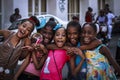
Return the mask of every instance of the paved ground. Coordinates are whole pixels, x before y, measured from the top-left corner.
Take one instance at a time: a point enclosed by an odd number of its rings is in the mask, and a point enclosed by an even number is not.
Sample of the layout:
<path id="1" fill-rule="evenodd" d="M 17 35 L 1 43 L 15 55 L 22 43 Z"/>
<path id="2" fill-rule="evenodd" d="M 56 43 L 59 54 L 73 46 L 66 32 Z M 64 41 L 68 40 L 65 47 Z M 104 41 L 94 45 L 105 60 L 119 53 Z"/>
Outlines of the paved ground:
<path id="1" fill-rule="evenodd" d="M 115 58 L 116 54 L 116 52 L 118 40 L 120 37 L 120 33 L 114 33 L 116 34 L 112 34 L 112 38 L 110 42 L 109 43 L 108 47 L 110 50 L 114 58 Z M 120 80 L 120 76 L 119 75 L 118 80 Z M 119 55 L 119 57 L 120 57 L 120 56 Z M 120 64 L 120 63 L 119 62 L 119 64 Z"/>
<path id="2" fill-rule="evenodd" d="M 116 34 L 112 34 L 112 38 L 110 42 L 109 43 L 108 47 L 110 50 L 114 58 L 116 55 L 116 51 L 118 39 L 120 38 L 120 33 L 114 33 Z"/>

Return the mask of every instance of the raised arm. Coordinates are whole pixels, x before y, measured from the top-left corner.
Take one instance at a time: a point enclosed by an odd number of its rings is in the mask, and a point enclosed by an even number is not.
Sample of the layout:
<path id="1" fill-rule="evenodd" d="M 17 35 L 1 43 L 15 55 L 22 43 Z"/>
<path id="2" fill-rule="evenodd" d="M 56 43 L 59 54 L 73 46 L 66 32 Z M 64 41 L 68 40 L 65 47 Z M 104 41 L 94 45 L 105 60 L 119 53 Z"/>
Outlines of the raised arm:
<path id="1" fill-rule="evenodd" d="M 6 39 L 9 35 L 11 32 L 8 30 L 0 30 L 0 35 L 1 35 Z"/>
<path id="2" fill-rule="evenodd" d="M 105 54 L 105 56 L 108 60 L 110 64 L 114 67 L 115 71 L 118 72 L 119 76 L 120 74 L 120 67 L 116 61 L 112 56 L 110 50 L 105 46 L 103 46 L 100 50 L 101 54 L 102 52 L 104 56 Z"/>
<path id="3" fill-rule="evenodd" d="M 28 65 L 30 61 L 30 54 L 28 54 L 26 58 L 25 57 L 24 61 L 16 73 L 14 77 L 14 80 L 18 80 L 17 79 L 20 75 L 25 69 Z"/>
<path id="4" fill-rule="evenodd" d="M 91 43 L 88 45 L 84 45 L 80 46 L 81 51 L 82 50 L 86 50 L 93 49 L 100 45 L 101 44 L 103 43 L 99 40 L 97 39 L 95 40 Z"/>
<path id="5" fill-rule="evenodd" d="M 44 64 L 45 61 L 47 57 L 47 55 L 44 55 L 38 58 L 40 58 L 40 61 L 38 61 L 36 56 L 35 53 L 32 53 L 32 57 L 33 61 L 34 64 L 36 69 L 38 70 L 41 69 Z"/>
<path id="6" fill-rule="evenodd" d="M 71 48 L 74 50 L 74 54 L 75 53 L 81 57 L 82 58 L 80 62 L 76 67 L 75 64 L 75 60 L 76 56 L 75 58 L 76 55 L 75 54 L 72 58 L 71 56 L 70 63 L 72 74 L 74 76 L 76 76 L 81 69 L 83 63 L 85 58 L 82 52 L 79 48 Z"/>

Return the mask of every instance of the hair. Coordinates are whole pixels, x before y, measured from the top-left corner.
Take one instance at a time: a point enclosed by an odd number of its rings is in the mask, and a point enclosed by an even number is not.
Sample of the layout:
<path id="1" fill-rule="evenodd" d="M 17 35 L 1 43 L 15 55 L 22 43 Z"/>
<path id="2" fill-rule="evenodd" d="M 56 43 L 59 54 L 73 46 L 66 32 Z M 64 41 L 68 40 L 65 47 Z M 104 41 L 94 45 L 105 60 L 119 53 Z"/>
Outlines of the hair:
<path id="1" fill-rule="evenodd" d="M 18 9 L 20 8 L 15 8 L 14 12 L 15 10 L 15 12 L 20 10 Z"/>
<path id="2" fill-rule="evenodd" d="M 67 31 L 69 27 L 73 27 L 77 28 L 77 29 L 80 34 L 81 30 L 81 26 L 79 22 L 74 21 L 70 21 L 67 25 Z"/>
<path id="3" fill-rule="evenodd" d="M 80 19 L 76 16 L 74 16 L 72 17 L 73 21 L 74 19 L 78 20 Z"/>
<path id="4" fill-rule="evenodd" d="M 89 12 L 90 11 L 92 11 L 94 10 L 90 7 L 88 7 Z"/>
<path id="5" fill-rule="evenodd" d="M 40 22 L 36 16 L 32 16 L 28 19 L 34 22 L 36 26 L 40 26 Z"/>
<path id="6" fill-rule="evenodd" d="M 83 24 L 82 30 L 86 25 L 89 25 L 93 28 L 95 33 L 97 33 L 97 25 L 96 27 L 95 23 L 87 23 Z"/>
<path id="7" fill-rule="evenodd" d="M 54 21 L 48 21 L 45 25 L 45 27 L 44 28 L 50 27 L 53 31 L 53 29 L 56 25 L 56 22 Z"/>
<path id="8" fill-rule="evenodd" d="M 52 17 L 48 20 L 50 21 L 54 21 L 56 20 Z"/>

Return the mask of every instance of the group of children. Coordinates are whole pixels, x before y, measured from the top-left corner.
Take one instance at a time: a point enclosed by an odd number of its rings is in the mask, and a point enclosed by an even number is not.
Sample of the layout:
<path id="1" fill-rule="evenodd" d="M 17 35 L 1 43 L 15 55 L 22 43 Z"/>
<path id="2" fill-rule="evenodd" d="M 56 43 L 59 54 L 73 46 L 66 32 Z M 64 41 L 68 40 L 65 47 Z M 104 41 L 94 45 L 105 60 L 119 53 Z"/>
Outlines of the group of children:
<path id="1" fill-rule="evenodd" d="M 13 34 L 7 31 L 4 34 L 4 30 L 0 30 L 0 34 L 3 34 L 5 38 L 4 42 L 0 48 L 2 52 L 0 52 L 0 78 L 5 78 L 0 80 L 53 80 L 62 80 L 62 70 L 66 62 L 67 63 L 68 61 L 68 66 L 71 80 L 116 80 L 115 74 L 114 73 L 114 69 L 120 76 L 120 67 L 112 56 L 108 48 L 104 45 L 96 38 L 97 32 L 97 28 L 95 24 L 93 23 L 86 23 L 81 27 L 79 23 L 75 21 L 70 21 L 67 25 L 67 29 L 61 26 L 60 25 L 56 27 L 56 23 L 53 21 L 48 21 L 43 28 L 40 29 L 38 33 L 36 33 L 31 36 L 29 35 L 32 31 L 35 24 L 33 20 L 32 19 L 28 19 L 20 24 L 19 24 L 18 28 L 18 32 Z M 18 71 L 14 74 L 15 73 L 11 70 L 14 70 L 17 65 L 17 63 L 19 59 L 25 59 Z"/>

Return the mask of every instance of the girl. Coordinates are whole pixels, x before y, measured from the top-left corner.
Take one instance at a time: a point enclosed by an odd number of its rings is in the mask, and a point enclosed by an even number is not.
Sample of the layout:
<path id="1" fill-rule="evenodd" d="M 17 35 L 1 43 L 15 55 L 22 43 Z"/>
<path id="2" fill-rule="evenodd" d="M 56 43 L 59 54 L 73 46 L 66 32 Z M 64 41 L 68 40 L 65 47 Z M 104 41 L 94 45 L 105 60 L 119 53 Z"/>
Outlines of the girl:
<path id="1" fill-rule="evenodd" d="M 27 72 L 29 73 L 28 75 L 26 72 L 26 71 L 25 71 L 24 71 L 27 66 L 30 66 L 27 64 L 29 64 L 31 56 L 29 54 L 25 60 L 22 65 L 17 72 L 14 78 L 16 80 L 17 80 L 18 77 L 18 80 L 23 80 L 36 79 L 36 80 L 39 79 L 39 75 L 38 75 L 42 66 L 42 62 L 43 64 L 45 60 L 47 55 L 46 55 L 42 57 L 41 56 L 42 60 L 40 60 L 40 62 L 38 63 L 40 63 L 39 66 L 39 67 L 35 65 L 34 66 L 36 66 L 37 70 L 36 71 L 33 67 L 34 71 L 33 73 L 33 71 L 26 69 L 28 70 Z M 36 38 L 37 36 L 39 38 L 41 35 L 37 33 L 33 34 L 33 36 L 31 37 L 35 38 L 35 39 L 32 39 L 33 48 L 37 49 L 38 48 L 42 48 L 40 46 L 44 47 L 45 49 L 44 45 L 45 46 L 51 43 L 53 36 L 53 29 L 55 25 L 55 22 L 51 21 L 50 21 L 46 23 L 44 27 L 40 30 L 40 32 L 42 35 L 43 39 L 41 43 L 43 44 L 37 43 L 36 45 L 35 41 L 37 40 L 35 40 Z M 35 53 L 36 55 L 36 52 L 34 49 Z M 32 73 L 32 75 L 30 75 L 30 73 Z M 28 72 L 28 71 L 32 71 L 31 72 Z M 31 64 L 33 65 L 33 63 Z"/>
<path id="2" fill-rule="evenodd" d="M 114 58 L 112 58 L 112 56 L 110 52 L 107 47 L 102 44 L 103 45 L 100 45 L 97 47 L 93 49 L 86 50 L 85 54 L 86 58 L 87 66 L 87 80 L 116 80 L 115 74 L 114 73 L 110 65 L 111 64 L 116 71 L 120 74 L 120 68 L 118 64 L 116 62 Z M 83 45 L 88 45 L 94 41 L 96 40 L 96 30 L 97 32 L 95 24 L 91 23 L 85 23 L 82 28 L 82 32 L 81 36 L 83 43 Z"/>
<path id="3" fill-rule="evenodd" d="M 44 65 L 41 71 L 40 76 L 40 80 L 62 80 L 62 72 L 61 74 L 62 70 L 62 69 L 65 63 L 69 60 L 70 56 L 69 57 L 66 53 L 66 50 L 61 49 L 58 49 L 54 50 L 49 50 L 48 55 L 48 56 Z M 54 36 L 54 41 L 55 45 L 59 48 L 61 48 L 65 45 L 66 39 L 66 33 L 64 28 L 61 27 L 57 29 Z M 84 56 L 82 54 L 80 49 L 76 49 L 75 47 L 74 53 L 76 50 L 78 54 L 79 55 L 81 56 L 83 61 L 84 61 Z M 34 60 L 36 59 L 34 54 L 32 54 L 34 63 L 36 63 Z"/>
<path id="4" fill-rule="evenodd" d="M 36 70 L 33 63 L 31 56 L 30 54 L 29 56 L 26 57 L 28 58 L 26 58 L 21 66 L 15 75 L 14 80 L 17 80 L 18 77 L 18 80 L 29 80 L 30 79 L 35 80 L 39 80 L 39 78 L 40 70 Z M 36 45 L 37 45 L 41 43 L 43 39 L 43 36 L 39 33 L 34 33 L 31 37 L 32 46 L 33 44 Z M 41 61 L 42 57 L 41 58 L 42 54 L 40 54 L 41 50 L 38 50 L 37 46 L 35 49 L 36 53 L 34 54 L 38 57 L 36 57 L 39 62 Z M 41 64 L 42 66 L 42 61 Z"/>
<path id="5" fill-rule="evenodd" d="M 70 21 L 67 25 L 67 31 L 68 43 L 71 44 L 72 47 L 77 47 L 81 49 L 81 50 L 90 49 L 91 49 L 99 45 L 100 44 L 102 43 L 98 40 L 96 40 L 89 45 L 83 45 L 81 46 L 80 38 L 81 28 L 80 24 L 79 23 L 74 21 Z M 68 75 L 69 80 L 71 79 L 71 75 L 72 76 L 72 80 L 86 80 L 86 62 L 84 61 L 82 65 L 82 67 L 80 67 L 81 63 L 80 64 L 81 60 L 81 57 L 78 55 L 73 55 L 75 56 L 71 57 L 70 61 L 73 65 L 70 66 L 68 63 L 69 74 Z"/>
<path id="6" fill-rule="evenodd" d="M 13 80 L 14 69 L 16 68 L 17 64 L 19 59 L 23 59 L 25 58 L 27 54 L 26 54 L 28 51 L 25 53 L 23 51 L 21 48 L 21 47 L 26 46 L 30 46 L 31 44 L 29 37 L 34 28 L 35 24 L 36 23 L 31 20 L 27 19 L 25 20 L 23 20 L 18 26 L 18 31 L 16 33 L 8 31 L 9 30 L 0 30 L 0 34 L 4 36 L 5 39 L 3 43 L 1 44 L 0 45 L 0 80 Z"/>

